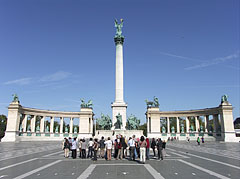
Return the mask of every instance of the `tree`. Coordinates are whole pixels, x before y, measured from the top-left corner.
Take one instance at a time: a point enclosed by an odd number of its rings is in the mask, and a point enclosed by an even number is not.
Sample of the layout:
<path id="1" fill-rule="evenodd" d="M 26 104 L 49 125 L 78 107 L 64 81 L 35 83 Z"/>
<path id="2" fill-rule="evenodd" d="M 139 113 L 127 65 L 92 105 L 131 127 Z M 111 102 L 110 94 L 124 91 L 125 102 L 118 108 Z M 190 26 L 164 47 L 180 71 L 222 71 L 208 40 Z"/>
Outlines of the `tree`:
<path id="1" fill-rule="evenodd" d="M 7 117 L 6 116 L 2 114 L 1 116 L 0 114 L 0 139 L 4 137 L 6 129 L 7 121 Z"/>

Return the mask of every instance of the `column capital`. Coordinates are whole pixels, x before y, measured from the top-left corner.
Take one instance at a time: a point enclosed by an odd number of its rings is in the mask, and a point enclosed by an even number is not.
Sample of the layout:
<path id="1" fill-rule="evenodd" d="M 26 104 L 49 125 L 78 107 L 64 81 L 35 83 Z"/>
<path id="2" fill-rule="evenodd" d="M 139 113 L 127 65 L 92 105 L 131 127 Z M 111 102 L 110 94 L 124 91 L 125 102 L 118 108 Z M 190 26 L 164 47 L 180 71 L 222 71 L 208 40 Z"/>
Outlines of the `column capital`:
<path id="1" fill-rule="evenodd" d="M 124 37 L 122 36 L 118 36 L 114 37 L 115 46 L 116 45 L 120 44 L 123 45 L 124 39 Z"/>

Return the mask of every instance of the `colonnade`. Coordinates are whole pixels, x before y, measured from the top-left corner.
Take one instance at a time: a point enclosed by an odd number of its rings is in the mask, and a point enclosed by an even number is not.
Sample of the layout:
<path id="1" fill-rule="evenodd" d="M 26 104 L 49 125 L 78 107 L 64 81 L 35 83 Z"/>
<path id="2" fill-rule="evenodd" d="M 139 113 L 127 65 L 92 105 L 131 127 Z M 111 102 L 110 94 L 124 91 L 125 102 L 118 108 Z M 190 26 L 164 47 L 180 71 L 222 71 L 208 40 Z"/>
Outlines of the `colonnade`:
<path id="1" fill-rule="evenodd" d="M 147 124 L 147 137 L 159 137 L 166 136 L 168 137 L 175 136 L 179 137 L 186 136 L 181 139 L 185 139 L 186 137 L 193 136 L 197 137 L 206 135 L 207 137 L 212 136 L 219 140 L 230 141 L 234 140 L 235 136 L 235 133 L 233 125 L 232 105 L 226 101 L 221 103 L 218 107 L 213 108 L 209 108 L 197 110 L 179 111 L 159 111 L 159 107 L 151 107 L 147 108 L 146 116 Z M 199 124 L 201 119 L 201 125 Z"/>
<path id="2" fill-rule="evenodd" d="M 20 102 L 12 102 L 8 108 L 8 115 L 7 128 L 5 133 L 5 137 L 1 140 L 6 142 L 10 141 L 25 140 L 30 140 L 30 135 L 32 140 L 35 140 L 39 138 L 39 140 L 55 140 L 62 140 L 63 137 L 75 137 L 79 136 L 84 137 L 91 137 L 93 133 L 93 118 L 94 114 L 92 108 L 83 108 L 78 112 L 70 112 L 43 110 L 31 108 L 27 108 L 20 105 Z M 65 131 L 64 127 L 64 121 L 67 117 L 71 121 L 66 125 L 67 127 Z M 78 119 L 79 121 L 76 129 L 74 131 L 74 120 Z M 56 118 L 60 118 L 60 124 L 58 123 L 55 127 Z M 45 119 L 51 119 L 49 120 Z"/>

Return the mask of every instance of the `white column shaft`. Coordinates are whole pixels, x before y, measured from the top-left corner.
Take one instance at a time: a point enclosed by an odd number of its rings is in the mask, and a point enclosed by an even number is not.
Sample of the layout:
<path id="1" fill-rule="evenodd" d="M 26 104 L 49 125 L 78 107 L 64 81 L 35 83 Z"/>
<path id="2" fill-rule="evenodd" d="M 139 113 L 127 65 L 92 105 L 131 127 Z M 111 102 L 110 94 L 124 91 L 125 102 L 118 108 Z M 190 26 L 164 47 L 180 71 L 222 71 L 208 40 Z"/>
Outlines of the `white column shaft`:
<path id="1" fill-rule="evenodd" d="M 186 133 L 190 132 L 189 131 L 189 119 L 190 118 L 186 117 Z"/>
<path id="2" fill-rule="evenodd" d="M 71 116 L 70 121 L 70 129 L 69 133 L 73 133 L 73 118 Z"/>
<path id="3" fill-rule="evenodd" d="M 179 117 L 176 117 L 177 123 L 177 133 L 180 133 L 179 122 Z"/>
<path id="4" fill-rule="evenodd" d="M 123 95 L 123 45 L 121 44 L 117 44 L 116 47 L 116 71 L 115 78 L 116 76 L 115 83 L 115 102 L 124 102 Z"/>
<path id="5" fill-rule="evenodd" d="M 54 125 L 54 117 L 51 117 L 50 124 L 50 133 L 53 133 Z"/>
<path id="6" fill-rule="evenodd" d="M 60 121 L 60 133 L 63 133 L 63 120 L 64 120 L 61 116 Z"/>
<path id="7" fill-rule="evenodd" d="M 35 114 L 31 120 L 31 132 L 35 132 L 35 126 L 36 120 L 36 116 Z"/>
<path id="8" fill-rule="evenodd" d="M 198 132 L 199 128 L 199 123 L 198 116 L 195 116 L 195 131 Z"/>
<path id="9" fill-rule="evenodd" d="M 40 126 L 40 132 L 43 133 L 44 131 L 44 129 L 45 125 L 44 127 L 45 123 L 45 117 L 44 115 L 41 119 Z"/>
<path id="10" fill-rule="evenodd" d="M 170 121 L 168 116 L 167 119 L 167 132 L 170 133 L 171 133 L 170 130 Z"/>
<path id="11" fill-rule="evenodd" d="M 26 113 L 23 121 L 23 127 L 22 125 L 23 129 L 23 132 L 26 132 L 27 127 L 27 123 L 28 115 Z"/>

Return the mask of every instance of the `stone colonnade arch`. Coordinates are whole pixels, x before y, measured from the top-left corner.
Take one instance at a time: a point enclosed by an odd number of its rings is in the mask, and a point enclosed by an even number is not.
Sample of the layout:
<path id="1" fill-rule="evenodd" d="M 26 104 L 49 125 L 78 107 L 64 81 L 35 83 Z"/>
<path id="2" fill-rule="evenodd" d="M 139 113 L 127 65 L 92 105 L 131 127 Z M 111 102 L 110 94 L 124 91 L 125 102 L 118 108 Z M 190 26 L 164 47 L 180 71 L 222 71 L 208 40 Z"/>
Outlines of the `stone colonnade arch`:
<path id="1" fill-rule="evenodd" d="M 92 108 L 83 108 L 78 112 L 74 112 L 56 111 L 37 109 L 24 107 L 20 105 L 20 102 L 12 102 L 8 108 L 8 118 L 7 127 L 4 138 L 1 140 L 4 142 L 24 141 L 49 140 L 61 140 L 65 137 L 85 137 L 87 138 L 92 137 L 93 131 L 93 118 L 94 114 Z M 64 119 L 66 118 L 70 119 L 69 128 L 64 129 Z M 74 127 L 74 120 L 79 120 L 79 124 L 77 130 Z M 60 124 L 56 123 L 56 121 L 60 121 Z"/>
<path id="2" fill-rule="evenodd" d="M 221 103 L 218 107 L 201 109 L 197 110 L 175 111 L 160 111 L 158 107 L 148 107 L 146 112 L 147 128 L 147 136 L 151 138 L 156 138 L 160 137 L 164 139 L 173 138 L 171 137 L 181 140 L 185 140 L 189 137 L 195 139 L 199 137 L 205 136 L 203 137 L 207 140 L 220 140 L 228 142 L 235 142 L 236 138 L 235 132 L 233 124 L 233 117 L 232 113 L 233 107 L 229 102 L 226 101 Z M 212 117 L 213 126 L 213 130 L 210 130 L 209 117 Z M 176 120 L 174 124 L 171 123 L 171 120 Z M 200 125 L 200 121 L 202 125 Z"/>

